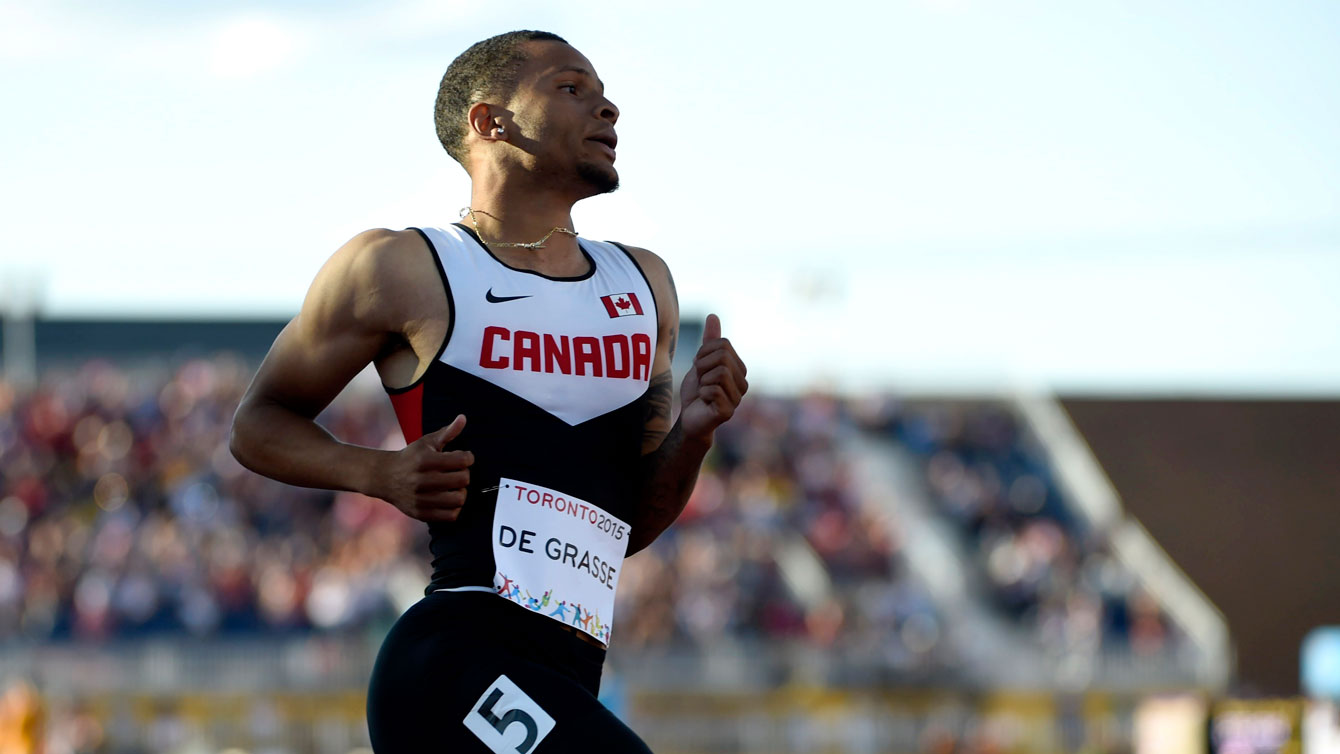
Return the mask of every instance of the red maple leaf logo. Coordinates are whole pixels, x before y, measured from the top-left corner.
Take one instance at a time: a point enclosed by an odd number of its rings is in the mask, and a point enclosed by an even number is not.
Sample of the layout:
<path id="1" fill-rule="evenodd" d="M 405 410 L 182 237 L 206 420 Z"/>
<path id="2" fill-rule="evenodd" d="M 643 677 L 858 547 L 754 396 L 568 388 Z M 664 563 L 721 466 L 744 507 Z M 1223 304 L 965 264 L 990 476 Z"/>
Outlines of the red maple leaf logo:
<path id="1" fill-rule="evenodd" d="M 620 298 L 616 303 L 617 307 L 625 310 L 631 308 L 631 302 L 626 298 Z"/>

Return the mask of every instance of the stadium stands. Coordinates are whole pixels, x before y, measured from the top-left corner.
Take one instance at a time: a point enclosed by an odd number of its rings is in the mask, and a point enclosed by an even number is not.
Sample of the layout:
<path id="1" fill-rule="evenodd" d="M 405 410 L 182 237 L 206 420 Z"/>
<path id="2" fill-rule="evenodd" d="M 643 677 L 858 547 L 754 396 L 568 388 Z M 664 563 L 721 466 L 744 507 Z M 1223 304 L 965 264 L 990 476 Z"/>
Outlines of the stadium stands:
<path id="1" fill-rule="evenodd" d="M 956 526 L 965 549 L 991 591 L 994 604 L 1010 618 L 1031 628 L 1041 643 L 1053 647 L 1119 646 L 1143 654 L 1156 654 L 1171 642 L 1177 629 L 1151 595 L 1113 557 L 1104 538 L 1089 530 L 1060 491 L 1037 440 L 1028 436 L 1007 403 L 973 401 L 886 402 L 867 422 L 870 429 L 893 438 L 919 460 L 930 496 L 941 516 Z"/>
<path id="2" fill-rule="evenodd" d="M 240 361 L 195 359 L 155 381 L 104 362 L 90 362 L 77 370 L 49 373 L 34 390 L 20 394 L 6 387 L 0 409 L 0 543 L 1 636 L 51 640 L 125 637 L 178 632 L 205 635 L 349 630 L 389 621 L 422 593 L 428 561 L 424 528 L 384 503 L 356 494 L 306 490 L 277 484 L 242 469 L 225 448 L 229 420 L 250 372 Z M 840 404 L 822 397 L 798 401 L 753 400 L 725 432 L 679 525 L 645 554 L 631 560 L 621 585 L 621 641 L 633 646 L 672 641 L 707 642 L 725 635 L 805 638 L 825 647 L 860 631 L 890 633 L 916 615 L 933 635 L 934 612 L 923 594 L 897 578 L 901 564 L 889 524 L 865 520 L 835 450 L 833 435 L 844 425 Z M 342 398 L 320 419 L 333 433 L 352 442 L 391 447 L 402 444 L 383 396 Z M 804 604 L 797 600 L 779 568 L 777 549 L 790 532 L 802 532 L 839 591 Z"/>
<path id="3" fill-rule="evenodd" d="M 384 503 L 357 494 L 298 489 L 269 481 L 241 468 L 225 448 L 229 419 L 251 371 L 241 360 L 192 359 L 170 373 L 135 372 L 101 361 L 49 374 L 30 392 L 0 387 L 0 637 L 87 639 L 179 632 L 206 635 L 348 630 L 388 623 L 422 593 L 428 562 L 425 528 Z M 865 428 L 894 438 L 924 462 L 926 484 L 943 515 L 957 525 L 1002 610 L 1053 643 L 1127 644 L 1137 651 L 1158 650 L 1172 629 L 1164 614 L 1082 529 L 1053 485 L 1047 469 L 1003 406 L 987 404 L 907 404 L 882 399 L 876 412 L 863 404 L 858 427 L 850 402 L 812 394 L 801 398 L 753 397 L 724 429 L 681 521 L 647 552 L 629 561 L 620 588 L 620 644 L 708 643 L 728 637 L 806 640 L 817 646 L 872 644 L 893 666 L 914 667 L 936 648 L 941 619 L 930 596 L 907 572 L 898 524 L 864 503 L 840 450 L 842 438 Z M 366 393 L 343 396 L 320 419 L 335 435 L 360 444 L 393 447 L 403 444 L 384 396 Z M 806 556 L 822 568 L 806 582 Z"/>
<path id="4" fill-rule="evenodd" d="M 860 401 L 816 394 L 792 397 L 752 395 L 723 429 L 680 522 L 623 569 L 611 666 L 611 697 L 652 741 L 699 741 L 701 750 L 781 751 L 828 745 L 875 752 L 892 740 L 925 749 L 971 733 L 981 721 L 1003 714 L 1030 750 L 1057 750 L 1055 719 L 1070 709 L 1049 696 L 971 697 L 973 657 L 953 624 L 965 615 L 947 611 L 912 553 L 914 531 L 854 469 L 852 449 L 869 437 L 888 444 L 882 453 L 913 459 L 914 480 L 940 521 L 950 522 L 966 567 L 988 586 L 982 610 L 1027 631 L 1039 646 L 1159 658 L 1179 636 L 1168 616 L 1111 555 L 1055 485 L 1051 468 L 1005 404 L 967 401 L 909 402 L 883 396 Z M 422 594 L 429 575 L 426 528 L 378 499 L 284 486 L 242 469 L 226 449 L 230 417 L 255 365 L 226 355 L 174 363 L 88 361 L 46 372 L 31 390 L 0 383 L 0 670 L 33 673 L 49 692 L 62 736 L 90 730 L 110 741 L 286 741 L 297 750 L 345 753 L 365 743 L 359 704 L 369 664 L 383 631 Z M 385 396 L 366 384 L 341 396 L 319 419 L 336 437 L 390 449 L 404 444 Z M 1100 698 L 1084 706 L 1095 735 L 1112 737 L 1120 703 Z M 841 710 L 841 720 L 815 717 L 821 709 Z M 955 709 L 952 718 L 936 718 L 933 709 Z"/>

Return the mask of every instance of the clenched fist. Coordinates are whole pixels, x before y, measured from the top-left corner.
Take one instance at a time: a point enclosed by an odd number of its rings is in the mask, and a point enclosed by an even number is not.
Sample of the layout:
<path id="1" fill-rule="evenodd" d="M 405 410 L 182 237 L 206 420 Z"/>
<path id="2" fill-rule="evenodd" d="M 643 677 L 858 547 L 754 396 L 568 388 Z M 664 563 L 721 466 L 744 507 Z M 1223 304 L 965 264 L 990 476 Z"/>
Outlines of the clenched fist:
<path id="1" fill-rule="evenodd" d="M 432 433 L 424 435 L 393 455 L 391 461 L 381 465 L 375 496 L 387 501 L 410 517 L 427 522 L 454 522 L 466 500 L 466 491 L 469 481 L 469 468 L 474 462 L 474 454 L 467 450 L 442 451 L 443 446 L 459 435 L 465 425 L 465 415 L 458 415 L 450 424 Z"/>
<path id="2" fill-rule="evenodd" d="M 747 369 L 729 341 L 721 336 L 720 319 L 714 314 L 709 314 L 704 325 L 703 343 L 681 385 L 681 408 L 680 421 L 683 432 L 690 437 L 710 440 L 715 429 L 731 417 L 748 388 L 746 377 Z"/>

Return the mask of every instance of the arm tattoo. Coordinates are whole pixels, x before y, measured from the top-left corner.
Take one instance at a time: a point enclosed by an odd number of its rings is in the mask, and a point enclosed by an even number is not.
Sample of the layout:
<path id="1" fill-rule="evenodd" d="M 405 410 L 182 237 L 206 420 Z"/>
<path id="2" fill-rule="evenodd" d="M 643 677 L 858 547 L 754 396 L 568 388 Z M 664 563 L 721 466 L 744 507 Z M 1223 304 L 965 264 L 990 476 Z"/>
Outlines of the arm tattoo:
<path id="1" fill-rule="evenodd" d="M 671 323 L 668 344 L 668 354 L 672 363 L 676 352 L 679 329 L 679 321 Z M 678 312 L 678 300 L 677 289 L 672 275 L 667 266 L 666 270 L 667 280 L 669 284 L 672 297 L 675 303 L 675 308 Z"/>
<path id="2" fill-rule="evenodd" d="M 672 371 L 668 369 L 653 376 L 643 398 L 644 429 L 641 460 L 639 501 L 630 520 L 633 531 L 629 541 L 628 554 L 633 554 L 645 548 L 673 523 L 685 506 L 696 482 L 706 447 L 686 442 L 681 426 L 676 423 L 672 428 L 673 378 Z M 669 359 L 673 362 L 679 334 L 678 318 L 666 328 L 666 343 Z M 667 277 L 676 312 L 678 301 L 673 279 L 666 269 Z"/>
<path id="3" fill-rule="evenodd" d="M 667 265 L 666 272 L 672 295 L 678 304 L 677 287 L 674 281 L 673 276 L 670 272 Z"/>
<path id="4" fill-rule="evenodd" d="M 669 432 L 673 392 L 673 380 L 671 371 L 664 371 L 652 377 L 648 388 L 643 397 L 643 435 L 642 450 L 644 454 L 655 450 Z"/>

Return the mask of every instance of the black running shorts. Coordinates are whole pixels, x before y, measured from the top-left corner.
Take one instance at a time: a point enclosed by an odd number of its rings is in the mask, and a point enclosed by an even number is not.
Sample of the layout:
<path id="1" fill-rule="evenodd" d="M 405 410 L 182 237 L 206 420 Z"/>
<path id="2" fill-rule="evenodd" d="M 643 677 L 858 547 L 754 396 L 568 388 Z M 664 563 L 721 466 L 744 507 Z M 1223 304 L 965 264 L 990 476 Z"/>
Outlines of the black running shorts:
<path id="1" fill-rule="evenodd" d="M 366 715 L 375 754 L 463 753 L 500 754 L 546 754 L 562 752 L 651 752 L 643 741 L 596 699 L 605 650 L 586 643 L 549 618 L 533 613 L 487 592 L 433 592 L 414 604 L 396 621 L 381 646 L 370 680 Z"/>

